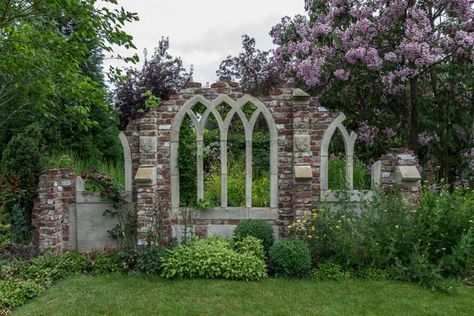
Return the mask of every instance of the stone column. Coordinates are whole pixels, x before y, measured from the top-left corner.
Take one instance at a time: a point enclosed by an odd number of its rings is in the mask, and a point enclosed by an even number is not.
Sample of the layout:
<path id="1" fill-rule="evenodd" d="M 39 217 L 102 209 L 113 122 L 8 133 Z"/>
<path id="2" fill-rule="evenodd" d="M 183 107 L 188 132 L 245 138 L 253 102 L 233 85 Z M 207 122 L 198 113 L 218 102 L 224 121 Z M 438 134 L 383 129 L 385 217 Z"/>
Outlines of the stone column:
<path id="1" fill-rule="evenodd" d="M 293 209 L 295 220 L 301 219 L 306 215 L 310 215 L 312 210 L 312 186 L 313 172 L 312 168 L 311 133 L 310 118 L 312 113 L 310 107 L 310 95 L 300 89 L 293 90 L 293 111 L 292 115 L 293 137 L 293 173 L 294 177 L 293 202 Z"/>

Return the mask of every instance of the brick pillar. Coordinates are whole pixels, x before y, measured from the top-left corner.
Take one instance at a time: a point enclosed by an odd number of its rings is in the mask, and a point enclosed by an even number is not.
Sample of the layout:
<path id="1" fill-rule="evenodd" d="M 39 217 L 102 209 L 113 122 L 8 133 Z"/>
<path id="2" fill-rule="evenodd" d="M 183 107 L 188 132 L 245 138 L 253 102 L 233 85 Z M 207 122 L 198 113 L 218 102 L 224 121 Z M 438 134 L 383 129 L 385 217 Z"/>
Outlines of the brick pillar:
<path id="1" fill-rule="evenodd" d="M 59 253 L 65 251 L 70 250 L 70 236 L 69 205 L 75 202 L 75 175 L 71 169 L 51 169 L 40 176 L 38 188 L 38 199 L 36 200 L 32 215 L 33 233 L 33 238 L 34 242 L 39 248 L 52 247 L 54 253 Z"/>
<path id="2" fill-rule="evenodd" d="M 156 169 L 157 163 L 157 146 L 158 126 L 157 109 L 153 108 L 139 119 L 139 166 L 134 178 L 134 182 L 136 197 L 137 223 L 138 240 L 143 240 L 147 234 L 153 231 L 153 225 L 155 217 L 157 200 L 157 173 Z"/>
<path id="3" fill-rule="evenodd" d="M 295 220 L 301 219 L 306 215 L 310 215 L 312 210 L 312 184 L 313 176 L 311 142 L 311 129 L 310 118 L 312 114 L 310 107 L 310 95 L 299 89 L 293 91 L 292 123 L 293 131 L 293 174 L 294 178 L 293 199 L 293 209 Z"/>

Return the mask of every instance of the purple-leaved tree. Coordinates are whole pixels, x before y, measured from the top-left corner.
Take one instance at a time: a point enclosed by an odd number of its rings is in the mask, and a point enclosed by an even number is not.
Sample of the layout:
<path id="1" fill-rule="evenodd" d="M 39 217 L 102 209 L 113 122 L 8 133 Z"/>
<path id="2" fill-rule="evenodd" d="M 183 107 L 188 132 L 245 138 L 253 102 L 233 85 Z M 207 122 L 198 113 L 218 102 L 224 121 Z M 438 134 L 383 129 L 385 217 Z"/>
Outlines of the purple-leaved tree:
<path id="1" fill-rule="evenodd" d="M 265 51 L 257 49 L 255 39 L 246 35 L 242 35 L 242 45 L 243 51 L 237 56 L 228 56 L 220 65 L 216 73 L 219 78 L 223 80 L 230 80 L 239 81 L 242 88 L 245 92 L 255 95 L 265 95 L 271 89 L 281 83 L 281 76 L 277 70 L 273 67 L 272 58 L 273 50 Z"/>
<path id="2" fill-rule="evenodd" d="M 169 47 L 169 38 L 162 38 L 159 43 L 152 56 L 148 59 L 145 52 L 145 59 L 144 64 L 141 70 L 131 68 L 124 70 L 127 76 L 126 80 L 117 83 L 117 87 L 115 93 L 116 106 L 120 112 L 121 127 L 125 128 L 128 123 L 129 119 L 134 118 L 141 112 L 146 110 L 146 101 L 151 95 L 157 98 L 164 100 L 168 99 L 169 95 L 178 92 L 192 79 L 192 67 L 188 73 L 184 67 L 181 58 L 171 56 L 168 51 Z"/>

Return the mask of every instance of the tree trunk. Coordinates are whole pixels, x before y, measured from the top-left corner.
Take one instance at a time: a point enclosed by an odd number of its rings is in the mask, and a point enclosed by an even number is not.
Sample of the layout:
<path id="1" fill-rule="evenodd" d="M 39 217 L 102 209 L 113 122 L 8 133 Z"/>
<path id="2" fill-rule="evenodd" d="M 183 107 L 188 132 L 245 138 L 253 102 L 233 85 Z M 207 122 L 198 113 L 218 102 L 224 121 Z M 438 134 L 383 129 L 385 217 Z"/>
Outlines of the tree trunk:
<path id="1" fill-rule="evenodd" d="M 410 97 L 409 101 L 410 111 L 410 136 L 409 140 L 410 148 L 411 149 L 416 151 L 418 147 L 418 143 L 419 121 L 418 112 L 419 90 L 419 83 L 417 78 L 410 78 Z"/>

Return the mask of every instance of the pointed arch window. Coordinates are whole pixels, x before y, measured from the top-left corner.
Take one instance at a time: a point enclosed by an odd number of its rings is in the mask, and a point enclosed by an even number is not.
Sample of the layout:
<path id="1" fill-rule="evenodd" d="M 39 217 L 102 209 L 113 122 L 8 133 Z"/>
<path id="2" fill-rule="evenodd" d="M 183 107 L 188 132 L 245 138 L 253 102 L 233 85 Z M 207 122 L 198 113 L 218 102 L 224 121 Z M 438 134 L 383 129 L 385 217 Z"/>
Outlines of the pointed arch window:
<path id="1" fill-rule="evenodd" d="M 262 102 L 248 94 L 236 101 L 226 95 L 221 95 L 210 101 L 200 95 L 196 95 L 184 104 L 174 119 L 171 130 L 171 166 L 172 208 L 180 208 L 180 188 L 178 158 L 178 154 L 181 125 L 186 116 L 190 118 L 194 126 L 196 137 L 196 198 L 201 201 L 204 197 L 204 166 L 203 168 L 204 133 L 207 121 L 211 115 L 215 118 L 220 137 L 221 208 L 228 208 L 227 186 L 228 180 L 228 136 L 231 123 L 237 117 L 242 123 L 245 135 L 245 208 L 252 208 L 252 157 L 253 133 L 258 117 L 263 116 L 268 127 L 270 146 L 270 207 L 275 209 L 278 205 L 277 188 L 278 175 L 277 160 L 277 130 L 271 114 Z"/>

